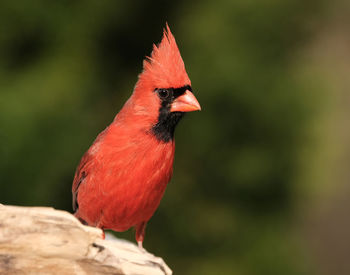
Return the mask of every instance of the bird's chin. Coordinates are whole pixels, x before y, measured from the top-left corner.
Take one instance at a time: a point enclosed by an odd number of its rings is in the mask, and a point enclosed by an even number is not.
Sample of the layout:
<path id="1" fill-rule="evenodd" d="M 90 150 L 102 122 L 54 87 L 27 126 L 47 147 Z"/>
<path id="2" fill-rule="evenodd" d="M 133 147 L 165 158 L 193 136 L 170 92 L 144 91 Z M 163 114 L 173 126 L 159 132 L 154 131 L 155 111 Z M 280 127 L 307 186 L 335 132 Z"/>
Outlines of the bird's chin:
<path id="1" fill-rule="evenodd" d="M 169 112 L 160 116 L 159 117 L 157 124 L 155 124 L 152 128 L 152 132 L 158 140 L 164 142 L 168 142 L 172 141 L 174 137 L 174 133 L 176 126 L 181 119 L 184 115 L 186 113 L 177 111 L 175 112 Z"/>

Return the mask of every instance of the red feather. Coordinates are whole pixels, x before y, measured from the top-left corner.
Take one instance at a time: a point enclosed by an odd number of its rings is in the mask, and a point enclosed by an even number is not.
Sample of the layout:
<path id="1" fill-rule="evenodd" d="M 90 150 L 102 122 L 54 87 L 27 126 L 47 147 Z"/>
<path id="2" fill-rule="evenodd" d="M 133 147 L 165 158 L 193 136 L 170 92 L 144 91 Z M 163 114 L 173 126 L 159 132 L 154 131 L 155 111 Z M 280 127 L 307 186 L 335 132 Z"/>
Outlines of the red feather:
<path id="1" fill-rule="evenodd" d="M 160 99 L 155 92 L 155 88 L 177 88 L 191 85 L 174 38 L 167 26 L 160 44 L 154 47 L 151 57 L 144 61 L 144 69 L 136 85 L 132 95 L 115 118 L 111 125 L 100 133 L 88 151 L 84 154 L 75 174 L 72 190 L 73 194 L 73 205 L 76 211 L 75 215 L 81 220 L 90 225 L 105 229 L 111 229 L 117 231 L 124 231 L 134 226 L 136 227 L 136 240 L 142 245 L 146 223 L 152 216 L 157 208 L 164 193 L 167 184 L 170 180 L 172 175 L 175 144 L 174 140 L 166 142 L 158 139 L 152 132 L 152 128 L 158 121 L 161 103 Z M 201 108 L 191 92 L 191 99 L 187 100 L 187 104 L 192 104 L 193 110 Z M 176 110 L 181 112 L 181 106 Z"/>

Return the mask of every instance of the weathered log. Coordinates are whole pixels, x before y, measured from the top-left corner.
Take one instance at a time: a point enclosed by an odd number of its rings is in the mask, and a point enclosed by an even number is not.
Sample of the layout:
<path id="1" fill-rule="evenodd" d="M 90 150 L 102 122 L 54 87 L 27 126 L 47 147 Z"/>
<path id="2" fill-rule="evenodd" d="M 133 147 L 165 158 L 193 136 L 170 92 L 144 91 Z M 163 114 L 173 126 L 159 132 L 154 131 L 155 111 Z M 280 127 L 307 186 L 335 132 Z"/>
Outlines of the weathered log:
<path id="1" fill-rule="evenodd" d="M 67 212 L 46 207 L 29 207 L 7 206 L 0 204 L 0 274 L 95 274 L 140 274 L 144 275 L 151 274 L 172 274 L 172 272 L 162 259 L 140 249 L 133 243 L 115 238 L 102 240 L 102 230 L 82 225 L 74 216 Z"/>

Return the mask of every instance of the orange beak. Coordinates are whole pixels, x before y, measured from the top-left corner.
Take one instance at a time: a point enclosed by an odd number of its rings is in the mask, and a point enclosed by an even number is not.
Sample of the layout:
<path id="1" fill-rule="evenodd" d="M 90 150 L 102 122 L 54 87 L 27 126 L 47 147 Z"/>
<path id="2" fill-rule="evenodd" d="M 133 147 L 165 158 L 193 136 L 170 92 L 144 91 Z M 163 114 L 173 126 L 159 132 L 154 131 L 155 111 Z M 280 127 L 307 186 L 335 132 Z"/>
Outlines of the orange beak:
<path id="1" fill-rule="evenodd" d="M 172 103 L 170 111 L 173 112 L 187 112 L 201 110 L 200 104 L 199 103 L 193 93 L 188 90 L 186 90 L 186 92 L 182 95 L 176 98 Z"/>

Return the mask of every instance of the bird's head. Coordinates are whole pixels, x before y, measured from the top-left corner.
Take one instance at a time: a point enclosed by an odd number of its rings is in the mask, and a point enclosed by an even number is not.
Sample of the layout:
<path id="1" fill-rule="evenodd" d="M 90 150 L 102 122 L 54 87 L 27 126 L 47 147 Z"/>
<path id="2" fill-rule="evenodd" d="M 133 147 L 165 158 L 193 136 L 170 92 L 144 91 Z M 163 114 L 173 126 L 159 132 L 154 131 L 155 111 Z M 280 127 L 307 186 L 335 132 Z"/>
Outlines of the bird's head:
<path id="1" fill-rule="evenodd" d="M 151 56 L 145 59 L 143 65 L 143 70 L 135 87 L 133 95 L 134 108 L 140 115 L 144 115 L 152 118 L 152 125 L 151 132 L 160 140 L 165 142 L 172 141 L 175 127 L 185 112 L 201 110 L 201 107 L 193 93 L 190 80 L 185 69 L 184 63 L 181 56 L 174 37 L 167 24 L 163 33 L 163 37 L 159 45 L 153 45 L 153 50 Z"/>

